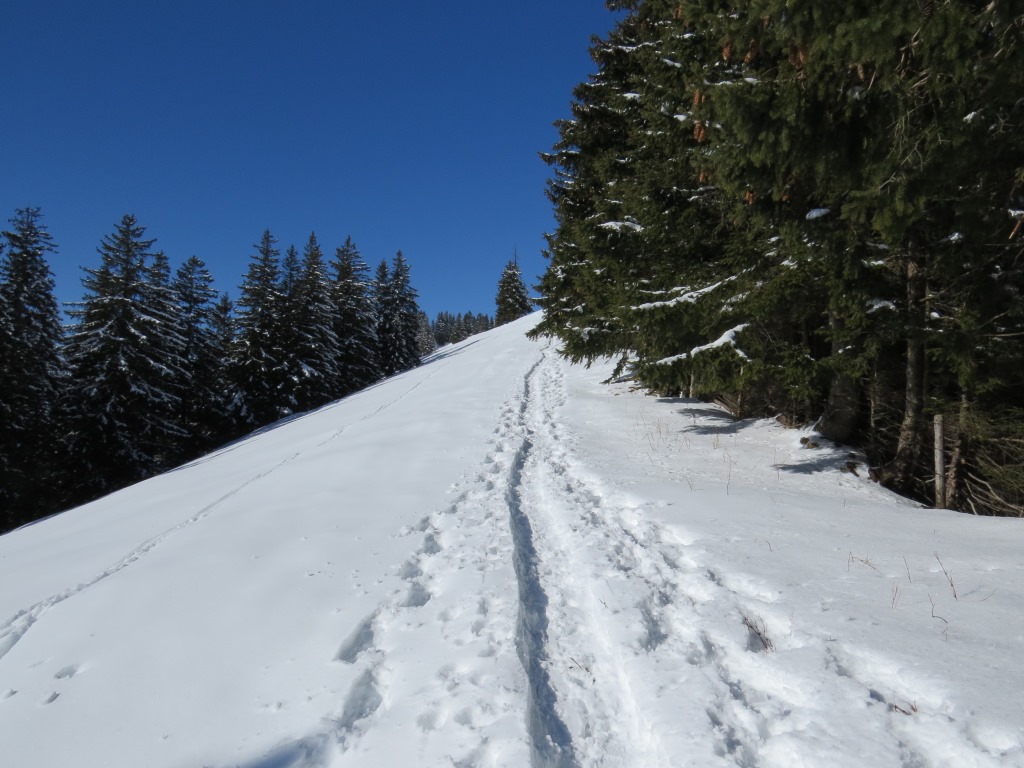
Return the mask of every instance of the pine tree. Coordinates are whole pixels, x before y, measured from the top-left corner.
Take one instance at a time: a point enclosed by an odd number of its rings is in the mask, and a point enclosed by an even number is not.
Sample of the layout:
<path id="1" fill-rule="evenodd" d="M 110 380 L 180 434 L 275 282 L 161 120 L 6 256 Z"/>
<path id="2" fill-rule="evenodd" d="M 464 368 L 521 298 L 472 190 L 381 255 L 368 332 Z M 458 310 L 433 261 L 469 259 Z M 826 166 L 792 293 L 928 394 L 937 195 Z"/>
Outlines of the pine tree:
<path id="1" fill-rule="evenodd" d="M 228 348 L 218 326 L 217 307 L 214 302 L 218 295 L 212 286 L 213 278 L 202 259 L 192 256 L 179 268 L 171 285 L 178 308 L 182 340 L 183 377 L 176 422 L 185 435 L 179 446 L 178 461 L 190 459 L 218 445 L 227 438 L 228 408 L 225 389 L 227 354 Z"/>
<path id="2" fill-rule="evenodd" d="M 232 361 L 235 348 L 236 326 L 234 316 L 234 305 L 227 293 L 221 293 L 210 312 L 211 353 L 218 361 L 213 365 L 218 377 L 214 388 L 216 402 L 220 403 L 221 414 L 210 423 L 211 441 L 217 445 L 239 436 L 246 431 L 245 409 L 241 392 L 233 376 Z"/>
<path id="3" fill-rule="evenodd" d="M 393 260 L 390 278 L 391 286 L 391 295 L 394 300 L 394 310 L 397 343 L 395 360 L 396 372 L 408 370 L 418 366 L 420 362 L 417 339 L 419 331 L 419 317 L 420 311 L 416 301 L 417 294 L 411 283 L 410 269 L 401 251 L 398 251 Z"/>
<path id="4" fill-rule="evenodd" d="M 178 399 L 170 389 L 171 369 L 163 350 L 152 341 L 159 338 L 164 315 L 154 313 L 149 304 L 153 294 L 149 280 L 152 239 L 144 239 L 145 230 L 132 215 L 125 215 L 113 233 L 104 237 L 98 250 L 102 260 L 98 269 L 85 268 L 86 297 L 69 312 L 75 322 L 67 339 L 66 354 L 71 373 L 66 399 L 69 459 L 74 481 L 69 491 L 69 501 L 81 501 L 145 478 L 166 467 L 165 445 L 178 431 L 167 415 Z"/>
<path id="5" fill-rule="evenodd" d="M 62 331 L 57 303 L 53 295 L 54 281 L 44 254 L 57 250 L 36 208 L 18 209 L 3 235 L 7 244 L 6 252 L 0 247 L 0 509 L 5 510 L 0 520 L 0 532 L 24 523 L 53 510 L 52 490 L 56 465 L 53 446 L 59 443 L 56 409 L 65 377 L 65 367 L 61 353 Z"/>
<path id="6" fill-rule="evenodd" d="M 293 307 L 290 317 L 290 328 L 293 335 L 292 355 L 298 364 L 295 371 L 295 400 L 299 410 L 308 410 L 320 406 L 339 396 L 337 361 L 340 352 L 338 339 L 335 332 L 332 295 L 323 255 L 315 235 L 311 233 L 304 251 L 299 273 L 290 297 Z"/>
<path id="7" fill-rule="evenodd" d="M 496 300 L 496 308 L 495 323 L 499 326 L 529 314 L 532 310 L 532 305 L 516 259 L 507 262 L 499 279 Z"/>
<path id="8" fill-rule="evenodd" d="M 301 280 L 301 262 L 295 245 L 289 245 L 281 262 L 280 282 L 278 287 L 279 301 L 275 312 L 277 328 L 276 344 L 278 351 L 280 371 L 277 375 L 278 388 L 275 396 L 276 404 L 283 416 L 302 409 L 299 403 L 299 390 L 308 373 L 298 353 L 298 348 L 302 340 L 303 330 L 300 326 L 302 311 Z"/>
<path id="9" fill-rule="evenodd" d="M 437 346 L 443 346 L 452 343 L 455 319 L 451 313 L 442 311 L 438 313 L 432 325 L 433 332 Z"/>
<path id="10" fill-rule="evenodd" d="M 171 283 L 171 270 L 168 258 L 163 251 L 156 251 L 145 270 L 143 303 L 150 318 L 151 331 L 146 340 L 149 358 L 161 365 L 161 388 L 167 396 L 154 404 L 155 414 L 168 426 L 158 452 L 160 466 L 174 466 L 187 449 L 188 431 L 181 423 L 181 401 L 191 386 L 186 356 L 183 321 L 175 292 Z"/>
<path id="11" fill-rule="evenodd" d="M 381 371 L 383 377 L 389 377 L 400 371 L 399 364 L 399 333 L 397 321 L 397 300 L 393 292 L 393 285 L 387 260 L 381 260 L 376 270 L 372 291 L 376 324 L 376 335 Z"/>
<path id="12" fill-rule="evenodd" d="M 417 352 L 420 358 L 426 357 L 436 351 L 438 345 L 428 316 L 423 311 L 418 314 L 419 320 L 419 326 L 417 336 Z"/>
<path id="13" fill-rule="evenodd" d="M 288 381 L 289 356 L 283 348 L 282 308 L 280 251 L 275 247 L 277 242 L 269 230 L 265 230 L 252 258 L 242 284 L 231 359 L 232 383 L 236 389 L 237 412 L 242 424 L 254 428 L 275 421 L 291 412 L 290 388 Z"/>
<path id="14" fill-rule="evenodd" d="M 339 345 L 335 365 L 336 374 L 335 393 L 340 397 L 364 388 L 380 380 L 382 376 L 377 339 L 377 317 L 367 277 L 368 269 L 351 237 L 347 237 L 343 246 L 337 248 L 335 258 L 331 265 L 334 273 L 331 294 L 334 319 L 333 330 Z"/>
<path id="15" fill-rule="evenodd" d="M 419 327 L 416 294 L 411 285 L 408 266 L 400 250 L 396 255 L 390 268 L 385 260 L 378 266 L 374 288 L 374 297 L 377 315 L 377 335 L 383 375 L 389 376 L 411 369 L 419 364 L 416 341 Z"/>
<path id="16" fill-rule="evenodd" d="M 1024 454 L 994 422 L 1012 423 L 1022 387 L 1011 363 L 1019 357 L 1022 245 L 1016 215 L 1024 221 L 1024 150 L 1019 103 L 1024 16 L 1011 4 L 966 2 L 877 4 L 812 2 L 692 3 L 652 0 L 608 4 L 629 12 L 592 51 L 599 72 L 574 92 L 573 119 L 559 124 L 561 139 L 548 158 L 556 174 L 548 189 L 559 226 L 549 238 L 549 266 L 542 279 L 544 319 L 535 333 L 559 336 L 566 355 L 576 361 L 614 353 L 644 384 L 664 392 L 717 395 L 740 413 L 778 413 L 795 422 L 814 422 L 830 437 L 862 441 L 884 483 L 925 499 L 930 412 L 958 412 L 949 476 L 962 508 L 1024 512 Z"/>

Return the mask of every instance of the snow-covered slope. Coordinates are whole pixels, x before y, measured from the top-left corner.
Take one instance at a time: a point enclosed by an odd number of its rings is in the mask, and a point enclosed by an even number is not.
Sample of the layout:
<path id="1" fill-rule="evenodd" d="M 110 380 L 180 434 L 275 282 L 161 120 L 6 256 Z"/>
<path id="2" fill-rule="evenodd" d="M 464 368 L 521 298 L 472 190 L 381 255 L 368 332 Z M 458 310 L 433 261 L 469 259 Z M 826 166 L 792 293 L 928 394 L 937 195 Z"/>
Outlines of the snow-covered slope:
<path id="1" fill-rule="evenodd" d="M 1024 766 L 1024 528 L 1019 520 L 982 519 L 916 508 L 841 468 L 850 457 L 831 447 L 808 448 L 772 421 L 734 423 L 714 407 L 682 400 L 656 400 L 601 381 L 609 371 L 568 367 L 550 345 L 525 340 L 530 317 L 442 351 L 421 368 L 84 507 L 0 537 L 0 765 L 93 768 L 388 766 Z"/>

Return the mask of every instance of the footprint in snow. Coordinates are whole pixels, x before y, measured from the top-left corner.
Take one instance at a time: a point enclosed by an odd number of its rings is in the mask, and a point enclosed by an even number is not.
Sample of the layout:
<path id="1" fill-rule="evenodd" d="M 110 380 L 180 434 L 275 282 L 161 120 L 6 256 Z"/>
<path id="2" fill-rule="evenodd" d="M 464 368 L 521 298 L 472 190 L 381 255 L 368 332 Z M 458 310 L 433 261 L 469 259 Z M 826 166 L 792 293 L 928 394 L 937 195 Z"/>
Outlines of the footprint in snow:
<path id="1" fill-rule="evenodd" d="M 54 674 L 54 679 L 69 679 L 75 676 L 79 672 L 79 667 L 73 665 L 69 665 L 62 668 Z"/>
<path id="2" fill-rule="evenodd" d="M 374 623 L 378 614 L 374 612 L 365 618 L 349 635 L 342 644 L 334 659 L 352 665 L 362 653 L 373 647 L 375 640 Z"/>
<path id="3" fill-rule="evenodd" d="M 419 583 L 413 581 L 410 585 L 403 607 L 414 608 L 422 607 L 428 603 L 432 596 L 430 592 Z"/>

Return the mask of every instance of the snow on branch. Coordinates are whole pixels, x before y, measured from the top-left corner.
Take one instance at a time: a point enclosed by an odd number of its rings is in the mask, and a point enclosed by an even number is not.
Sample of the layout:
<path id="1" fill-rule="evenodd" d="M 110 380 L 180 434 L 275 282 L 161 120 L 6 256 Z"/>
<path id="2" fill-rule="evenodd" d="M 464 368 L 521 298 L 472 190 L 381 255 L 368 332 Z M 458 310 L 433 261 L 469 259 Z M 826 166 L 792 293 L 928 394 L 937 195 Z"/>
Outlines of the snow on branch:
<path id="1" fill-rule="evenodd" d="M 717 339 L 710 343 L 693 348 L 690 352 L 672 356 L 656 361 L 655 365 L 663 365 L 670 364 L 677 361 L 694 357 L 703 352 L 714 349 L 726 346 L 732 347 L 733 351 L 742 359 L 749 359 L 747 355 L 736 345 L 736 335 L 747 327 L 748 324 L 743 323 L 725 332 Z"/>
<path id="2" fill-rule="evenodd" d="M 695 290 L 684 288 L 675 289 L 685 291 L 685 293 L 670 300 L 647 303 L 631 307 L 635 311 L 643 311 L 662 308 L 667 308 L 684 304 L 693 304 L 705 295 L 730 282 L 736 279 L 736 276 L 731 276 L 719 282 L 707 287 Z"/>
<path id="3" fill-rule="evenodd" d="M 645 228 L 633 221 L 613 221 L 600 224 L 600 228 L 612 230 L 619 232 L 625 229 L 635 232 L 642 232 Z"/>

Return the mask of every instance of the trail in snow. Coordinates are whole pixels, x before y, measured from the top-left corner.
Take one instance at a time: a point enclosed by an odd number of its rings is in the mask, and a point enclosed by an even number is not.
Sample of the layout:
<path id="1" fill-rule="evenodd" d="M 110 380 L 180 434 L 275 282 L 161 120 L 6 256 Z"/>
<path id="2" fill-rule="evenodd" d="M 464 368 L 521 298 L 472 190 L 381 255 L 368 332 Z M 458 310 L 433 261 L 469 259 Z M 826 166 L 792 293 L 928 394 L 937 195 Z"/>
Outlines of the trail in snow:
<path id="1" fill-rule="evenodd" d="M 1024 766 L 1024 728 L 1016 727 L 1021 578 L 1016 527 L 916 509 L 837 469 L 850 458 L 839 450 L 809 451 L 771 422 L 733 422 L 712 407 L 680 400 L 653 401 L 567 364 L 551 349 L 504 329 L 481 340 L 477 356 L 456 348 L 434 363 L 98 503 L 0 540 L 0 567 L 31 582 L 9 582 L 5 611 L 25 605 L 0 631 L 0 741 L 18 764 L 65 765 L 73 750 L 83 766 L 208 765 L 223 768 L 341 768 L 370 765 L 454 766 L 458 768 L 661 768 L 690 765 L 712 768 Z M 960 597 L 948 593 L 955 572 Z"/>
<path id="2" fill-rule="evenodd" d="M 562 766 L 663 766 L 683 764 L 697 754 L 702 765 L 787 766 L 828 753 L 833 765 L 937 766 L 952 758 L 964 765 L 997 765 L 960 725 L 918 712 L 920 705 L 942 709 L 942 691 L 922 679 L 902 683 L 874 650 L 849 647 L 813 624 L 775 607 L 783 588 L 715 563 L 712 554 L 684 538 L 685 532 L 644 519 L 643 510 L 624 503 L 587 472 L 574 450 L 575 440 L 558 411 L 565 401 L 564 364 L 546 349 L 527 376 L 515 430 L 523 433 L 509 496 L 517 558 L 529 566 L 518 569 L 528 650 L 526 666 L 541 727 L 533 729 L 535 764 Z M 854 730 L 864 744 L 855 754 L 844 748 Z M 928 743 L 936 728 L 944 732 L 938 747 Z M 845 725 L 835 733 L 825 724 L 836 717 Z"/>
<path id="3" fill-rule="evenodd" d="M 449 764 L 464 768 L 531 765 L 537 768 L 659 768 L 680 765 L 782 768 L 826 755 L 834 766 L 880 765 L 913 768 L 947 764 L 906 722 L 923 699 L 940 706 L 941 695 L 920 682 L 911 694 L 872 666 L 875 654 L 851 649 L 775 607 L 781 588 L 727 568 L 681 530 L 645 519 L 644 510 L 616 496 L 589 473 L 559 412 L 566 399 L 565 364 L 545 347 L 502 409 L 490 449 L 478 469 L 453 489 L 451 505 L 428 514 L 400 535 L 420 540 L 407 559 L 394 567 L 403 585 L 350 630 L 339 646 L 333 662 L 353 667 L 353 683 L 335 713 L 324 718 L 325 729 L 284 745 L 243 768 L 310 768 L 366 764 Z M 945 733 L 942 749 L 967 765 L 996 765 L 966 739 Z M 846 748 L 852 730 L 860 733 L 857 753 Z M 824 723 L 841 717 L 844 731 L 834 734 Z M 399 736 L 416 723 L 414 739 Z"/>
<path id="4" fill-rule="evenodd" d="M 201 521 L 234 496 L 252 484 L 266 478 L 282 466 L 297 458 L 299 454 L 294 454 L 283 461 L 251 478 L 204 507 L 175 526 L 140 544 L 129 552 L 118 562 L 93 577 L 18 612 L 4 625 L 0 627 L 0 659 L 12 650 L 44 613 L 63 602 L 80 594 L 98 583 L 132 565 L 176 533 Z"/>

